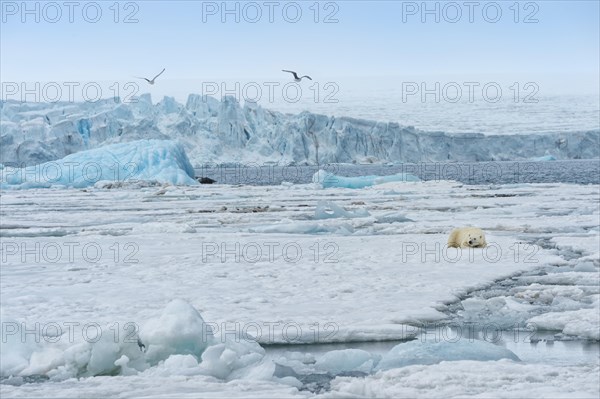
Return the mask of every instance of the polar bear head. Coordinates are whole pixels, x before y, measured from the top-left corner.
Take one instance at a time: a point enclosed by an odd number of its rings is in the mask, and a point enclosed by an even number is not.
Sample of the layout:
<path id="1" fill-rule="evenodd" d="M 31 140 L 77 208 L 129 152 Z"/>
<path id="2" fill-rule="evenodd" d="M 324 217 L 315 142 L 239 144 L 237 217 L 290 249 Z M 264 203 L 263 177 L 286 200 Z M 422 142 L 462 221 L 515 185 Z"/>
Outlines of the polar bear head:
<path id="1" fill-rule="evenodd" d="M 484 234 L 482 230 L 478 228 L 469 227 L 465 229 L 465 234 L 463 242 L 463 246 L 466 246 L 474 248 L 480 247 L 484 247 L 487 245 Z"/>

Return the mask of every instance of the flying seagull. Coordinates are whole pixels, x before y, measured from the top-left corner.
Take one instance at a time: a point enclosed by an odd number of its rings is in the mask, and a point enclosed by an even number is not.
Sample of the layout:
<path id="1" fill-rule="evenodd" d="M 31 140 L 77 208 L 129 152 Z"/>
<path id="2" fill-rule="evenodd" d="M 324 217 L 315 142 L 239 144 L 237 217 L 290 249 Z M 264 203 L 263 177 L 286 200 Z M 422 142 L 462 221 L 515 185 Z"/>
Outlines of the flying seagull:
<path id="1" fill-rule="evenodd" d="M 298 77 L 298 75 L 296 72 L 289 70 L 282 70 L 283 72 L 287 72 L 293 74 L 295 82 L 299 82 L 305 77 L 310 80 L 312 81 L 312 79 L 310 76 L 306 75 L 302 76 L 303 77 Z"/>
<path id="2" fill-rule="evenodd" d="M 165 70 L 167 68 L 163 68 L 163 70 L 153 78 L 150 80 L 146 78 L 142 77 L 137 77 L 135 78 L 142 79 L 143 79 L 147 81 L 150 85 L 154 85 L 155 81 L 155 79 L 159 77 Z"/>

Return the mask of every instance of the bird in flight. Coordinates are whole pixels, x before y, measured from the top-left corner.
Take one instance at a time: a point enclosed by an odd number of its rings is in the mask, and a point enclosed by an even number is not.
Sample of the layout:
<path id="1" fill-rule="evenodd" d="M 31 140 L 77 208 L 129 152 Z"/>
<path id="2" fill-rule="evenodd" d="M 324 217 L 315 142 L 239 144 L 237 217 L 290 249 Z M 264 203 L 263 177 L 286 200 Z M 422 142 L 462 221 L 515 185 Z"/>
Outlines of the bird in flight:
<path id="1" fill-rule="evenodd" d="M 295 71 L 287 70 L 282 70 L 283 72 L 287 72 L 293 74 L 295 82 L 299 82 L 305 77 L 310 80 L 312 81 L 312 79 L 310 76 L 306 75 L 299 77 L 297 73 Z"/>
<path id="2" fill-rule="evenodd" d="M 142 79 L 143 79 L 147 81 L 150 85 L 154 85 L 155 81 L 155 79 L 159 77 L 165 70 L 167 68 L 163 68 L 163 70 L 153 78 L 152 79 L 148 79 L 144 77 L 137 77 L 135 78 Z"/>

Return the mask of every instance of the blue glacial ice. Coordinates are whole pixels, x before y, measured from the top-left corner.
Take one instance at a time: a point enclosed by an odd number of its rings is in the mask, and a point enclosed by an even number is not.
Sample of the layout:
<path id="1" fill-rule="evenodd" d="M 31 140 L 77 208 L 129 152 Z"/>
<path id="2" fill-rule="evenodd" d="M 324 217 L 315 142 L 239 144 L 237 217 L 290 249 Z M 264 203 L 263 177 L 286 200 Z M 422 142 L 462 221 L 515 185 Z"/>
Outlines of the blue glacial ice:
<path id="1" fill-rule="evenodd" d="M 417 182 L 421 180 L 418 177 L 408 173 L 402 173 L 386 176 L 364 176 L 352 177 L 338 176 L 324 170 L 320 170 L 313 175 L 312 182 L 318 184 L 325 188 L 343 188 L 358 189 L 384 183 L 395 182 Z"/>
<path id="2" fill-rule="evenodd" d="M 113 143 L 147 139 L 179 140 L 183 145 L 193 165 L 198 166 L 209 163 L 275 162 L 281 165 L 348 163 L 368 161 L 369 163 L 462 162 L 512 160 L 529 160 L 533 157 L 532 148 L 541 153 L 548 150 L 558 160 L 599 158 L 599 130 L 536 134 L 488 135 L 477 133 L 462 133 L 426 132 L 394 122 L 383 122 L 344 117 L 336 117 L 303 112 L 299 114 L 285 114 L 263 108 L 254 103 L 240 104 L 234 97 L 225 97 L 221 100 L 190 93 L 186 104 L 180 104 L 170 96 L 154 104 L 149 94 L 144 94 L 130 103 L 120 103 L 113 100 L 102 100 L 95 103 L 23 103 L 15 101 L 0 101 L 0 163 L 10 166 L 28 166 L 62 158 L 72 153 Z"/>
<path id="3" fill-rule="evenodd" d="M 308 376 L 337 376 L 351 373 L 355 375 L 366 375 L 378 372 L 413 365 L 431 365 L 446 361 L 459 361 L 463 360 L 484 361 L 494 361 L 504 359 L 515 361 L 521 361 L 513 352 L 500 346 L 485 341 L 464 339 L 460 341 L 426 342 L 418 340 L 399 344 L 395 346 L 385 354 L 381 355 L 358 349 L 346 349 L 329 351 L 317 357 L 316 361 L 309 359 L 303 359 L 297 356 L 277 359 L 280 366 L 276 372 L 279 377 L 288 375 L 301 379 Z"/>
<path id="4" fill-rule="evenodd" d="M 497 345 L 484 341 L 476 340 L 463 339 L 456 342 L 443 341 L 439 342 L 422 342 L 417 340 L 406 343 L 402 343 L 397 345 L 384 355 L 376 367 L 375 371 L 392 369 L 416 364 L 425 365 L 435 364 L 444 361 L 472 360 L 479 361 L 494 361 L 502 359 L 510 359 L 516 361 L 520 360 L 512 351 Z"/>
<path id="5" fill-rule="evenodd" d="M 80 188 L 92 186 L 101 181 L 152 181 L 175 185 L 194 185 L 198 184 L 194 177 L 194 171 L 182 145 L 174 141 L 164 140 L 141 140 L 125 143 L 113 144 L 90 150 L 78 152 L 67 156 L 59 160 L 22 168 L 3 167 L 0 171 L 0 185 L 1 189 L 16 188 L 46 188 L 55 186 Z"/>
<path id="6" fill-rule="evenodd" d="M 531 161 L 538 162 L 552 161 L 556 161 L 558 159 L 554 155 L 549 152 L 551 151 L 546 150 L 543 156 L 535 157 L 531 158 Z"/>
<path id="7" fill-rule="evenodd" d="M 356 371 L 366 373 L 370 373 L 375 365 L 380 360 L 381 356 L 359 349 L 346 349 L 342 350 L 334 350 L 326 353 L 315 362 L 315 368 L 322 371 L 326 371 L 334 375 L 346 372 Z"/>
<path id="8" fill-rule="evenodd" d="M 531 159 L 532 161 L 537 162 L 554 161 L 557 159 L 553 155 L 547 154 L 546 155 L 538 157 L 535 157 Z"/>

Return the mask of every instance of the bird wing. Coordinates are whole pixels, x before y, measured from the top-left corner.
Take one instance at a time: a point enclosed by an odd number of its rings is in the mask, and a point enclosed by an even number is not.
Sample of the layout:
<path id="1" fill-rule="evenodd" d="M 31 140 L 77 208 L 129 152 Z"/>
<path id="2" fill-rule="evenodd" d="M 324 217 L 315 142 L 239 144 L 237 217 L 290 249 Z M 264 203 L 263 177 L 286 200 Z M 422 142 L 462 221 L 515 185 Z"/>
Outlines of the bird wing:
<path id="1" fill-rule="evenodd" d="M 167 68 L 162 68 L 164 69 L 151 80 L 153 81 L 163 73 L 166 69 Z"/>
<path id="2" fill-rule="evenodd" d="M 151 81 L 146 78 L 144 77 L 139 77 L 135 76 L 135 78 L 146 80 L 148 82 L 149 82 Z"/>
<path id="3" fill-rule="evenodd" d="M 312 78 L 310 76 L 306 75 L 305 75 L 303 76 L 301 77 L 303 78 L 305 77 L 312 81 Z"/>
<path id="4" fill-rule="evenodd" d="M 298 79 L 298 76 L 296 72 L 295 71 L 287 70 L 281 70 L 285 72 L 292 73 L 295 79 Z"/>

